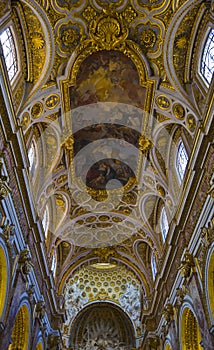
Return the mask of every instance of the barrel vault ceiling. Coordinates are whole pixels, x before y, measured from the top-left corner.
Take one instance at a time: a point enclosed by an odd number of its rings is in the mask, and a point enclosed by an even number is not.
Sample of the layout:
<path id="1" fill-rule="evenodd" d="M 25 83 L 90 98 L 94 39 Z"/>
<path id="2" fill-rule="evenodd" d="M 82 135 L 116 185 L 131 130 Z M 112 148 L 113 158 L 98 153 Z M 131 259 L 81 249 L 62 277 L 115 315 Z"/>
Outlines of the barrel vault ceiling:
<path id="1" fill-rule="evenodd" d="M 116 0 L 112 1 L 92 0 L 12 0 L 11 4 L 22 65 L 22 74 L 15 89 L 14 104 L 19 122 L 24 134 L 27 150 L 33 141 L 37 148 L 35 169 L 29 175 L 34 205 L 42 222 L 45 211 L 48 210 L 49 230 L 46 239 L 46 251 L 49 258 L 56 252 L 57 260 L 56 284 L 59 293 L 69 293 L 69 288 L 87 289 L 81 295 L 83 304 L 102 299 L 117 302 L 125 307 L 121 296 L 126 289 L 126 277 L 139 299 L 142 295 L 144 302 L 135 314 L 128 309 L 140 337 L 143 331 L 139 320 L 145 317 L 151 329 L 155 329 L 156 320 L 152 317 L 167 295 L 166 279 L 170 276 L 168 284 L 172 283 L 174 275 L 169 266 L 164 273 L 167 258 L 171 253 L 171 243 L 177 220 L 182 209 L 182 194 L 184 186 L 179 183 L 175 167 L 176 148 L 180 136 L 185 139 L 191 154 L 203 104 L 200 91 L 190 84 L 192 77 L 191 67 L 197 67 L 197 47 L 202 34 L 198 29 L 202 16 L 207 10 L 203 1 L 167 0 Z M 162 290 L 157 298 L 151 267 L 152 253 L 156 258 L 158 270 L 163 270 Z M 170 226 L 167 243 L 163 242 L 160 230 L 160 211 L 165 206 Z M 68 310 L 73 318 L 76 310 Z"/>

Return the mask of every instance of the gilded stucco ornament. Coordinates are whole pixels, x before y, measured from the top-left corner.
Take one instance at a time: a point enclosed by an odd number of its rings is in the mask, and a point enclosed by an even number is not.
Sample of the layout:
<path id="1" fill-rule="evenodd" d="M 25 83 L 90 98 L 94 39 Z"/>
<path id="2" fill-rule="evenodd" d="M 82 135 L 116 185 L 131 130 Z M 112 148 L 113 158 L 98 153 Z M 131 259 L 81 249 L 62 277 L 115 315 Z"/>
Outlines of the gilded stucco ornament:
<path id="1" fill-rule="evenodd" d="M 207 248 L 211 245 L 214 240 L 214 227 L 212 223 L 212 222 L 208 224 L 208 227 L 202 227 L 201 229 L 201 233 L 202 245 L 206 247 Z"/>
<path id="2" fill-rule="evenodd" d="M 190 277 L 192 271 L 195 266 L 195 264 L 194 259 L 192 254 L 187 250 L 184 255 L 184 259 L 181 262 L 181 264 L 179 268 L 178 269 L 181 273 L 184 278 L 186 279 Z"/>
<path id="3" fill-rule="evenodd" d="M 146 343 L 151 347 L 157 349 L 160 344 L 160 340 L 159 336 L 155 335 L 154 336 L 150 336 L 146 339 Z"/>
<path id="4" fill-rule="evenodd" d="M 171 104 L 169 99 L 164 95 L 161 94 L 157 96 L 156 99 L 156 103 L 159 108 L 163 110 L 168 110 L 170 108 L 170 104 Z"/>
<path id="5" fill-rule="evenodd" d="M 115 250 L 116 249 L 111 248 L 104 247 L 97 249 L 95 249 L 93 250 L 93 254 L 94 256 L 98 256 L 101 262 L 107 263 L 108 262 L 110 257 L 113 256 L 114 258 L 117 254 Z"/>
<path id="6" fill-rule="evenodd" d="M 11 189 L 8 184 L 8 181 L 7 176 L 3 175 L 2 176 L 2 171 L 3 163 L 4 162 L 0 161 L 0 200 L 2 200 L 6 197 L 7 197 L 9 193 L 11 193 L 12 190 Z"/>
<path id="7" fill-rule="evenodd" d="M 85 8 L 82 14 L 82 16 L 85 20 L 89 22 L 93 20 L 97 13 L 96 12 L 94 8 L 90 6 L 89 6 Z"/>
<path id="8" fill-rule="evenodd" d="M 173 320 L 174 316 L 174 312 L 172 304 L 168 303 L 167 303 L 165 307 L 164 306 L 163 316 L 167 324 L 167 325 Z"/>
<path id="9" fill-rule="evenodd" d="M 10 5 L 8 0 L 2 0 L 0 4 L 0 17 L 2 17 L 9 9 Z"/>
<path id="10" fill-rule="evenodd" d="M 162 40 L 161 41 L 162 34 L 162 30 L 160 26 L 155 23 L 148 21 L 144 24 L 140 23 L 135 28 L 134 32 L 134 36 L 136 40 L 145 52 L 147 52 L 150 54 L 155 54 L 159 56 Z"/>
<path id="11" fill-rule="evenodd" d="M 70 1 L 72 0 L 57 0 L 57 3 L 60 8 L 69 10 L 70 11 L 71 9 L 76 7 L 76 8 L 80 6 L 82 4 L 82 0 Z"/>
<path id="12" fill-rule="evenodd" d="M 141 152 L 142 150 L 142 153 L 147 154 L 150 149 L 152 148 L 152 143 L 145 135 L 141 135 L 139 139 L 139 148 Z"/>
<path id="13" fill-rule="evenodd" d="M 23 21 L 26 25 L 27 42 L 28 48 L 27 53 L 28 71 L 28 75 L 27 80 L 31 82 L 37 82 L 39 79 L 45 65 L 47 51 L 45 35 L 43 30 L 42 25 L 37 16 L 29 6 L 25 4 L 22 5 L 23 9 L 18 2 L 18 6 L 23 19 Z"/>
<path id="14" fill-rule="evenodd" d="M 173 61 L 175 72 L 179 81 L 181 85 L 185 86 L 185 83 L 188 82 L 187 74 L 187 70 L 189 65 L 188 61 L 189 57 L 189 43 L 191 40 L 191 36 L 194 29 L 195 23 L 197 23 L 197 17 L 199 16 L 200 12 L 199 8 L 200 4 L 190 8 L 190 9 L 180 23 L 174 39 L 173 56 Z"/>
<path id="15" fill-rule="evenodd" d="M 173 109 L 173 113 L 176 118 L 181 120 L 184 119 L 185 115 L 185 111 L 184 107 L 180 104 L 179 103 L 175 103 L 174 105 L 173 103 L 172 111 Z"/>
<path id="16" fill-rule="evenodd" d="M 190 115 L 187 115 L 186 120 L 186 124 L 188 128 L 190 131 L 190 132 L 194 132 L 196 128 L 196 119 L 192 114 L 188 114 Z"/>
<path id="17" fill-rule="evenodd" d="M 43 111 L 43 104 L 41 102 L 37 102 L 32 106 L 31 110 L 31 114 L 32 118 L 36 119 L 40 117 Z"/>
<path id="18" fill-rule="evenodd" d="M 141 84 L 147 87 L 148 91 L 147 93 L 148 97 L 147 102 L 145 106 L 145 110 L 151 107 L 151 101 L 153 97 L 153 92 L 154 82 L 151 80 L 147 80 L 147 73 L 145 64 L 142 60 L 140 47 L 132 41 L 127 39 L 128 38 L 129 30 L 125 25 L 121 15 L 117 14 L 112 10 L 104 10 L 101 14 L 92 21 L 89 27 L 89 39 L 82 40 L 76 50 L 76 59 L 71 67 L 70 76 L 67 80 L 61 82 L 64 98 L 64 107 L 65 111 L 70 111 L 70 107 L 68 87 L 76 84 L 76 77 L 81 65 L 88 56 L 100 50 L 117 50 L 123 53 L 131 59 L 135 65 L 138 71 L 140 83 Z"/>
<path id="19" fill-rule="evenodd" d="M 120 19 L 116 14 L 114 17 L 105 10 L 103 11 L 104 15 L 99 16 L 97 20 L 93 20 L 89 28 L 90 35 L 93 41 L 93 45 L 95 46 L 97 50 L 112 50 L 123 45 L 128 36 L 128 28 L 125 27 L 123 23 Z"/>
<path id="20" fill-rule="evenodd" d="M 49 109 L 53 109 L 57 107 L 59 105 L 60 101 L 60 96 L 57 94 L 51 94 L 53 95 L 49 95 L 46 99 L 45 102 L 45 106 Z"/>
<path id="21" fill-rule="evenodd" d="M 21 269 L 22 273 L 26 276 L 30 274 L 33 268 L 32 258 L 30 256 L 29 250 L 25 249 L 20 252 L 19 259 L 18 264 L 19 262 L 19 269 Z"/>
<path id="22" fill-rule="evenodd" d="M 12 224 L 8 224 L 4 226 L 3 227 L 3 233 L 7 246 L 11 249 L 13 249 L 14 238 L 15 232 L 15 226 Z"/>
<path id="23" fill-rule="evenodd" d="M 135 20 L 137 16 L 137 13 L 132 6 L 128 6 L 124 11 L 123 13 L 123 17 L 127 22 L 127 23 L 131 24 L 131 22 Z M 142 16 L 143 18 L 143 15 Z"/>
<path id="24" fill-rule="evenodd" d="M 66 54 L 70 54 L 74 51 L 83 35 L 84 34 L 82 25 L 69 21 L 69 22 L 65 24 L 61 24 L 58 29 L 58 36 L 57 40 L 61 52 Z"/>
<path id="25" fill-rule="evenodd" d="M 46 308 L 44 300 L 39 300 L 36 305 L 35 310 L 35 316 L 39 321 L 41 323 L 45 316 L 46 310 Z"/>
<path id="26" fill-rule="evenodd" d="M 179 307 L 182 305 L 185 295 L 185 293 L 183 289 L 181 288 L 177 288 L 176 291 L 176 306 Z"/>

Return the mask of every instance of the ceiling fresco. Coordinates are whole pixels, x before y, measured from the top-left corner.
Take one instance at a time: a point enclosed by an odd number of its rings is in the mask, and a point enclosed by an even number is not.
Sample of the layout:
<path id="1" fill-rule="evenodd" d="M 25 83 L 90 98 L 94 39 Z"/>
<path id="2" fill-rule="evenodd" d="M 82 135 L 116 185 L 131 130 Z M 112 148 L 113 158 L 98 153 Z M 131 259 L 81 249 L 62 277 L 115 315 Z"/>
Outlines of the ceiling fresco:
<path id="1" fill-rule="evenodd" d="M 20 124 L 23 129 L 27 150 L 34 141 L 37 150 L 35 171 L 30 172 L 32 194 L 41 220 L 47 207 L 49 215 L 49 231 L 45 239 L 47 254 L 51 258 L 56 250 L 58 259 L 55 285 L 66 300 L 68 319 L 63 327 L 64 339 L 68 347 L 73 338 L 67 329 L 80 311 L 99 300 L 112 302 L 124 310 L 132 321 L 140 341 L 143 337 L 143 329 L 139 329 L 140 319 L 154 310 L 156 305 L 152 299 L 155 286 L 152 274 L 151 259 L 153 253 L 157 262 L 157 269 L 161 268 L 165 255 L 159 220 L 161 208 L 165 206 L 170 226 L 178 210 L 182 186 L 179 182 L 175 168 L 176 148 L 181 136 L 187 140 L 189 155 L 192 148 L 200 117 L 199 109 L 193 103 L 195 91 L 187 97 L 188 82 L 191 77 L 190 68 L 191 62 L 189 40 L 194 33 L 201 1 L 125 0 L 104 1 L 100 0 L 83 1 L 75 0 L 18 0 L 12 1 L 18 39 L 26 43 L 26 56 L 22 51 L 25 78 L 29 83 L 27 89 L 20 78 L 14 99 Z M 126 301 L 132 296 L 137 300 L 135 316 Z M 96 270 L 92 264 L 112 264 L 114 268 Z M 89 324 L 94 316 L 87 315 Z M 21 28 L 25 28 L 25 37 L 21 32 Z M 103 322 L 101 315 L 96 322 Z M 115 327 L 120 331 L 116 320 Z M 155 319 L 151 323 L 154 329 Z M 126 341 L 121 335 L 121 342 Z"/>

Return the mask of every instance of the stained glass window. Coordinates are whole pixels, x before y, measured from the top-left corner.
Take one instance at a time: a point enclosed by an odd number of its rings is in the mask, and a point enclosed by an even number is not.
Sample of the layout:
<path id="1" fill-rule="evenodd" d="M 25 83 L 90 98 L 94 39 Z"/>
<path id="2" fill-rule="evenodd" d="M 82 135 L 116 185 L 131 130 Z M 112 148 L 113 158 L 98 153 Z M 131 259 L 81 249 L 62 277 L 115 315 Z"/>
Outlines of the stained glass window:
<path id="1" fill-rule="evenodd" d="M 157 268 L 155 255 L 156 254 L 152 253 L 151 265 L 152 269 L 153 279 L 155 279 L 157 272 Z"/>
<path id="2" fill-rule="evenodd" d="M 0 40 L 3 52 L 3 54 L 8 73 L 9 79 L 11 81 L 13 79 L 16 74 L 18 70 L 18 63 L 14 40 L 11 32 L 10 28 L 6 28 L 0 35 Z"/>
<path id="3" fill-rule="evenodd" d="M 214 28 L 212 28 L 209 32 L 207 39 L 204 46 L 201 62 L 201 66 L 200 71 L 203 77 L 208 84 L 210 84 L 212 79 L 212 77 L 214 70 Z"/>
<path id="4" fill-rule="evenodd" d="M 160 221 L 162 236 L 164 241 L 165 241 L 169 228 L 168 220 L 167 217 L 165 207 L 163 207 L 161 213 Z"/>
<path id="5" fill-rule="evenodd" d="M 177 157 L 176 162 L 176 166 L 180 182 L 183 180 L 184 176 L 188 161 L 188 155 L 184 145 L 182 141 L 181 140 L 178 146 Z"/>

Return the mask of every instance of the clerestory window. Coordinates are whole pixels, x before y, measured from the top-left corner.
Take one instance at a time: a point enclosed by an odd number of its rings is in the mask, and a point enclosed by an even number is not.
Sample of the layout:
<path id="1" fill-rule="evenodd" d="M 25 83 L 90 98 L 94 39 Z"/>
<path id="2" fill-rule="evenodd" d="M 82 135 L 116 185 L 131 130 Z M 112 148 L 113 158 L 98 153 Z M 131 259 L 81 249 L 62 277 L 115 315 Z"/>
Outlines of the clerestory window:
<path id="1" fill-rule="evenodd" d="M 164 242 L 166 239 L 167 234 L 169 229 L 169 225 L 166 212 L 165 207 L 163 207 L 161 213 L 160 221 L 161 231 L 163 239 Z"/>
<path id="2" fill-rule="evenodd" d="M 212 78 L 212 77 L 214 70 L 214 28 L 211 28 L 209 32 L 204 46 L 201 61 L 200 72 L 204 79 L 207 84 L 210 85 Z"/>
<path id="3" fill-rule="evenodd" d="M 14 39 L 11 31 L 9 27 L 8 26 L 0 35 L 0 41 L 6 66 L 10 82 L 11 81 L 12 81 L 18 71 L 18 62 Z"/>
<path id="4" fill-rule="evenodd" d="M 151 265 L 152 269 L 153 279 L 155 280 L 156 275 L 157 273 L 157 269 L 156 260 L 154 252 L 152 254 L 151 261 Z"/>
<path id="5" fill-rule="evenodd" d="M 42 220 L 42 224 L 45 235 L 45 238 L 47 238 L 49 225 L 49 215 L 48 206 L 46 205 L 44 213 Z"/>
<path id="6" fill-rule="evenodd" d="M 176 167 L 180 183 L 183 180 L 184 176 L 188 161 L 189 160 L 187 152 L 183 143 L 183 141 L 180 141 L 178 146 L 176 162 Z"/>

